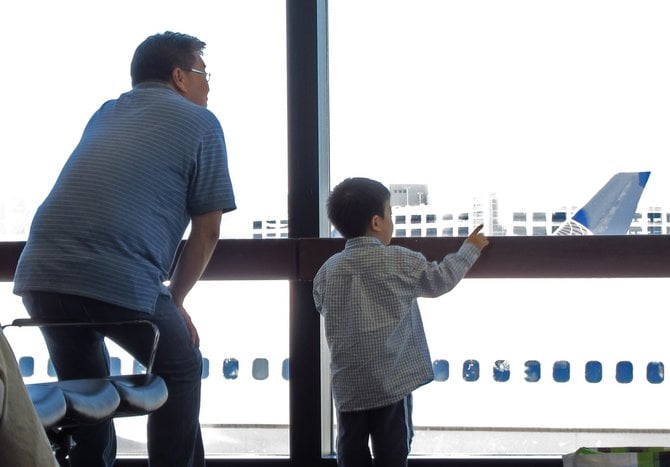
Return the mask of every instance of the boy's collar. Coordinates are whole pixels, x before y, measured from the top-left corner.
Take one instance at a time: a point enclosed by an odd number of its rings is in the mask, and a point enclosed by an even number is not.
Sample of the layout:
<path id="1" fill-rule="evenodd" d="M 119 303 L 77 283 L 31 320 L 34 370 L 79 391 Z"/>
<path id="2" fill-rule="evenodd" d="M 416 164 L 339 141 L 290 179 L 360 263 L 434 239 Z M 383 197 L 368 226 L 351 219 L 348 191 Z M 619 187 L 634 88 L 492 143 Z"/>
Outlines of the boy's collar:
<path id="1" fill-rule="evenodd" d="M 361 245 L 372 244 L 376 244 L 383 245 L 382 241 L 376 237 L 371 235 L 362 235 L 364 236 L 355 237 L 347 240 L 345 246 L 346 247 L 355 247 Z"/>

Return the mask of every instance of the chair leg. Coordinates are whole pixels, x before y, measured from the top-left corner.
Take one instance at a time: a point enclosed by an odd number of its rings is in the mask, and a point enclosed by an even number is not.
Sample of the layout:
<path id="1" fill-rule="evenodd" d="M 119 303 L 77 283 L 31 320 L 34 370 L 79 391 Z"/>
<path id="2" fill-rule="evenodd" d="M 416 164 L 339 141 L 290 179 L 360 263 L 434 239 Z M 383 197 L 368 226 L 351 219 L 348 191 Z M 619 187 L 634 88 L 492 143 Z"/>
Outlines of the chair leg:
<path id="1" fill-rule="evenodd" d="M 65 430 L 50 430 L 47 434 L 52 446 L 55 457 L 60 467 L 70 467 L 69 455 L 73 446 L 72 435 Z"/>

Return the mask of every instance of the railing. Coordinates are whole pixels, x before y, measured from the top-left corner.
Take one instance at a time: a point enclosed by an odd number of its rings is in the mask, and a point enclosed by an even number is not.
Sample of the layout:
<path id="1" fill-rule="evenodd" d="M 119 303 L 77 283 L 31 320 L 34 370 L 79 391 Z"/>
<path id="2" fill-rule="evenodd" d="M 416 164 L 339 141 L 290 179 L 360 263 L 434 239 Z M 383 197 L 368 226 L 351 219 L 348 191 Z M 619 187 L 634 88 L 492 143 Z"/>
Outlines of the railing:
<path id="1" fill-rule="evenodd" d="M 670 277 L 670 236 L 589 236 L 585 237 L 490 237 L 490 245 L 482 257 L 471 270 L 467 277 L 486 278 L 540 278 L 633 277 Z M 310 281 L 324 260 L 344 247 L 343 239 L 306 239 L 220 240 L 209 266 L 203 276 L 203 280 L 287 280 Z M 394 239 L 393 243 L 420 251 L 430 259 L 438 260 L 446 253 L 457 250 L 465 238 L 439 238 L 410 238 Z M 11 281 L 19 255 L 23 247 L 24 242 L 1 242 L 0 247 L 0 281 Z"/>

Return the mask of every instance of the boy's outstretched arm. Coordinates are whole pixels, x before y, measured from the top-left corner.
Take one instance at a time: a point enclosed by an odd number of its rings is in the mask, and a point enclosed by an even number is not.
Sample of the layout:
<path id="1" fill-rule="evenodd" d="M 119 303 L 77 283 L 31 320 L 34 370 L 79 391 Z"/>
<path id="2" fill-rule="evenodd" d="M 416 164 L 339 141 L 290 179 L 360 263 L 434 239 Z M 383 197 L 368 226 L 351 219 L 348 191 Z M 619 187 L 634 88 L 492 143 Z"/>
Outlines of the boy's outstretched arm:
<path id="1" fill-rule="evenodd" d="M 481 224 L 465 239 L 476 247 L 481 251 L 490 243 L 487 238 L 484 234 L 480 234 L 481 229 L 483 228 L 483 224 Z"/>

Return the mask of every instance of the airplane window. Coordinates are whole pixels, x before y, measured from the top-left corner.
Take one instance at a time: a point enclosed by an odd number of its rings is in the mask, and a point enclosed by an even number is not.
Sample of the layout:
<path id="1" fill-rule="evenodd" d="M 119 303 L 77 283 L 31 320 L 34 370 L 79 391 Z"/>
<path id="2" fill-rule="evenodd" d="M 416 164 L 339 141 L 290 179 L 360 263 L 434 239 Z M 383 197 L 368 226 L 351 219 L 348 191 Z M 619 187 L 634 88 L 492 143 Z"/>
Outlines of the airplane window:
<path id="1" fill-rule="evenodd" d="M 530 360 L 525 362 L 525 381 L 530 382 L 536 382 L 540 380 L 541 374 L 541 363 L 535 360 Z"/>
<path id="2" fill-rule="evenodd" d="M 647 379 L 650 383 L 655 384 L 661 384 L 664 380 L 664 364 L 661 362 L 650 362 L 647 366 Z"/>
<path id="3" fill-rule="evenodd" d="M 202 375 L 201 377 L 203 380 L 208 378 L 209 376 L 209 359 L 205 357 L 203 357 Z"/>
<path id="4" fill-rule="evenodd" d="M 597 361 L 588 361 L 585 366 L 585 378 L 587 382 L 592 383 L 599 383 L 602 379 L 602 366 L 601 362 Z"/>
<path id="5" fill-rule="evenodd" d="M 23 377 L 31 377 L 34 373 L 34 357 L 21 357 L 18 362 L 20 372 Z"/>
<path id="6" fill-rule="evenodd" d="M 120 358 L 116 357 L 110 357 L 110 374 L 113 375 L 120 375 L 121 373 L 121 362 Z"/>
<path id="7" fill-rule="evenodd" d="M 267 359 L 263 358 L 257 358 L 253 360 L 252 367 L 252 374 L 254 379 L 259 380 L 264 380 L 268 378 L 269 372 L 269 363 Z"/>
<path id="8" fill-rule="evenodd" d="M 502 360 L 497 360 L 493 367 L 493 379 L 497 382 L 505 382 L 509 380 L 510 376 L 510 365 L 508 361 Z"/>
<path id="9" fill-rule="evenodd" d="M 287 382 L 290 378 L 290 363 L 288 358 L 287 358 L 282 361 L 282 378 Z"/>
<path id="10" fill-rule="evenodd" d="M 559 382 L 566 382 L 570 380 L 570 362 L 563 360 L 554 362 L 553 371 L 553 375 L 554 381 Z"/>
<path id="11" fill-rule="evenodd" d="M 133 360 L 133 374 L 141 374 L 145 372 L 147 370 L 146 369 L 143 364 L 136 360 Z"/>
<path id="12" fill-rule="evenodd" d="M 51 359 L 48 360 L 47 369 L 47 373 L 49 377 L 56 377 L 56 373 L 52 363 L 51 360 Z"/>
<path id="13" fill-rule="evenodd" d="M 629 361 L 619 361 L 616 366 L 616 378 L 617 382 L 626 384 L 632 382 L 633 378 L 633 364 Z"/>
<path id="14" fill-rule="evenodd" d="M 479 380 L 479 362 L 476 360 L 466 360 L 463 364 L 463 378 L 465 381 L 472 382 Z"/>
<path id="15" fill-rule="evenodd" d="M 225 379 L 237 379 L 239 371 L 239 361 L 234 358 L 226 358 L 223 362 L 223 374 Z"/>
<path id="16" fill-rule="evenodd" d="M 433 368 L 435 375 L 435 381 L 442 382 L 448 380 L 449 376 L 449 362 L 446 360 L 437 360 L 433 362 Z"/>

